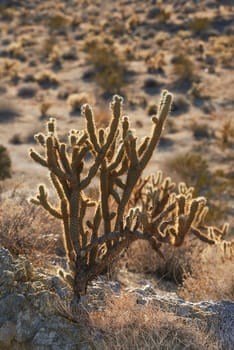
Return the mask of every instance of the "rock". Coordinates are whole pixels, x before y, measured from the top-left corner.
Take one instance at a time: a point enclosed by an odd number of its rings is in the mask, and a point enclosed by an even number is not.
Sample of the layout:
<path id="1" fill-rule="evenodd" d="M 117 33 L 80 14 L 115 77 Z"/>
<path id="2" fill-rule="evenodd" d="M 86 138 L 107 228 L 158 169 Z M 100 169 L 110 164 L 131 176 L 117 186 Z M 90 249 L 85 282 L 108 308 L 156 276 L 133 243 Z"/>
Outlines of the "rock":
<path id="1" fill-rule="evenodd" d="M 14 323 L 10 321 L 8 321 L 4 323 L 0 329 L 0 349 L 10 349 L 11 343 L 15 336 L 16 332 L 16 328 Z"/>
<path id="2" fill-rule="evenodd" d="M 81 305 L 74 305 L 70 303 L 72 296 L 68 287 L 58 276 L 53 276 L 45 271 L 33 269 L 29 261 L 22 257 L 14 260 L 8 250 L 0 247 L 0 349 L 23 350 L 58 350 L 87 350 L 95 348 L 96 340 L 95 335 L 89 333 L 87 325 L 88 314 L 87 310 L 94 311 L 103 309 L 111 296 L 120 294 L 121 290 L 119 282 L 110 282 L 106 277 L 101 276 L 91 283 L 88 289 L 88 301 L 87 308 Z M 219 349 L 232 350 L 234 342 L 234 303 L 229 301 L 209 301 L 197 303 L 188 302 L 177 297 L 175 293 L 159 294 L 146 280 L 143 287 L 125 289 L 125 293 L 134 293 L 136 297 L 136 302 L 142 307 L 150 302 L 158 306 L 163 310 L 169 311 L 191 323 L 195 320 L 202 327 L 206 326 L 207 332 L 213 332 L 213 337 L 219 342 Z"/>
<path id="3" fill-rule="evenodd" d="M 137 303 L 143 305 L 150 301 L 154 304 L 158 306 L 163 310 L 172 312 L 177 316 L 183 317 L 187 320 L 196 319 L 202 321 L 202 325 L 206 326 L 207 331 L 211 332 L 213 336 L 219 344 L 220 349 L 231 350 L 233 349 L 234 341 L 234 302 L 228 301 L 218 301 L 190 302 L 179 298 L 171 292 L 172 296 L 157 293 L 152 287 L 147 286 L 147 288 L 128 289 L 129 292 L 137 294 Z"/>
<path id="4" fill-rule="evenodd" d="M 14 293 L 0 298 L 0 311 L 1 309 L 0 318 L 0 325 L 4 324 L 7 320 L 8 321 L 16 322 L 18 313 L 24 308 L 26 301 L 26 300 L 25 296 L 21 294 L 16 294 Z"/>
<path id="5" fill-rule="evenodd" d="M 81 345 L 83 344 L 89 345 L 89 340 L 83 335 L 81 331 L 79 331 L 79 327 L 71 322 L 61 317 L 57 316 L 49 319 L 46 324 L 45 324 L 39 329 L 37 333 L 34 337 L 32 341 L 32 346 L 34 350 L 42 350 L 46 349 L 61 350 L 61 349 L 72 350 L 81 349 Z M 90 342 L 90 347 L 86 347 L 92 349 Z"/>

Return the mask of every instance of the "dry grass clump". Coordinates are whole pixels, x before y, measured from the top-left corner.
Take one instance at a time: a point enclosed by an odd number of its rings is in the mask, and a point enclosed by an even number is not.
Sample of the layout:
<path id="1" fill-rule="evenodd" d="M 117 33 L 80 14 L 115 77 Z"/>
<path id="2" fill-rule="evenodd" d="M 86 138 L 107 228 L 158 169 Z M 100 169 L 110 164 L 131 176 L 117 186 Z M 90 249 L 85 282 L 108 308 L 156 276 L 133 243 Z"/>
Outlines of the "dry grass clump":
<path id="1" fill-rule="evenodd" d="M 207 247 L 200 256 L 200 260 L 195 261 L 192 270 L 191 274 L 187 275 L 179 292 L 179 295 L 184 298 L 192 301 L 211 300 L 234 300 L 234 276 L 231 272 L 233 269 L 233 261 L 231 258 L 225 257 L 219 247 Z"/>
<path id="2" fill-rule="evenodd" d="M 177 77 L 178 80 L 183 81 L 192 81 L 194 77 L 194 67 L 193 63 L 187 54 L 182 52 L 175 55 L 172 61 L 173 65 L 173 69 L 174 73 Z"/>
<path id="3" fill-rule="evenodd" d="M 191 20 L 189 25 L 191 30 L 196 34 L 200 34 L 209 29 L 211 25 L 211 20 L 206 17 L 196 17 Z"/>
<path id="4" fill-rule="evenodd" d="M 219 132 L 219 142 L 222 149 L 230 148 L 234 146 L 234 123 L 232 119 L 230 118 L 228 119 L 227 119 L 223 122 Z"/>
<path id="5" fill-rule="evenodd" d="M 62 13 L 61 12 L 57 12 L 57 13 L 52 14 L 48 20 L 48 23 L 47 23 L 49 30 L 53 32 L 53 31 L 64 30 L 68 27 L 70 23 L 70 19 Z"/>
<path id="6" fill-rule="evenodd" d="M 105 92 L 111 93 L 119 93 L 124 85 L 125 81 L 124 77 L 126 73 L 127 69 L 125 60 L 115 47 L 111 44 L 103 41 L 99 41 L 95 39 L 87 40 L 84 46 L 84 49 L 87 53 L 89 62 L 92 63 L 95 69 L 95 74 L 94 78 L 97 83 L 102 87 Z"/>
<path id="7" fill-rule="evenodd" d="M 195 188 L 194 195 L 208 195 L 208 191 L 210 190 L 210 186 L 212 185 L 211 180 L 211 175 L 208 164 L 205 158 L 199 154 L 190 152 L 192 153 L 189 153 L 174 155 L 172 159 L 168 161 L 167 166 L 170 173 L 172 172 L 178 176 L 180 181 L 184 181 L 184 182 L 188 183 Z"/>
<path id="8" fill-rule="evenodd" d="M 69 97 L 67 99 L 67 104 L 69 107 L 71 112 L 80 112 L 83 104 L 90 103 L 90 96 L 86 93 L 76 93 L 69 95 Z"/>
<path id="9" fill-rule="evenodd" d="M 191 238 L 189 238 L 182 247 L 175 248 L 166 245 L 162 247 L 163 259 L 156 254 L 149 245 L 144 242 L 134 242 L 129 248 L 125 257 L 124 262 L 128 270 L 136 273 L 151 273 L 150 276 L 154 278 L 154 282 L 158 288 L 169 290 L 173 287 L 173 289 L 177 288 L 179 295 L 185 299 L 193 301 L 214 300 L 226 299 L 230 300 L 234 300 L 234 279 L 230 272 L 233 268 L 233 262 L 228 254 L 224 254 L 220 246 L 205 247 L 204 243 L 198 242 Z"/>
<path id="10" fill-rule="evenodd" d="M 169 349 L 189 349 L 193 350 L 212 349 L 218 349 L 217 345 L 212 341 L 211 337 L 204 332 L 196 323 L 188 323 L 168 312 L 162 311 L 152 304 L 141 306 L 136 303 L 136 297 L 124 293 L 119 296 L 111 298 L 106 308 L 100 312 L 92 313 L 91 318 L 92 324 L 95 328 L 96 332 L 101 333 L 95 348 L 104 350 L 114 349 L 127 350 L 132 349 L 136 350 L 149 349 Z"/>
<path id="11" fill-rule="evenodd" d="M 40 111 L 40 117 L 43 119 L 48 117 L 48 112 L 52 105 L 52 102 L 50 101 L 45 101 L 47 100 L 43 101 L 42 101 L 39 107 Z"/>
<path id="12" fill-rule="evenodd" d="M 35 75 L 35 79 L 38 83 L 41 86 L 45 88 L 50 87 L 56 87 L 59 85 L 59 81 L 57 77 L 53 72 L 46 70 L 44 70 Z"/>
<path id="13" fill-rule="evenodd" d="M 21 195 L 17 187 L 19 185 L 12 183 L 13 190 L 9 191 L 5 191 L 2 187 L 0 195 L 0 245 L 8 249 L 15 256 L 23 254 L 31 260 L 34 265 L 45 265 L 55 257 L 55 255 L 63 255 L 64 253 L 61 242 L 58 236 L 60 229 L 60 225 L 52 219 L 39 208 L 31 206 L 24 195 Z"/>
<path id="14" fill-rule="evenodd" d="M 48 59 L 51 64 L 55 67 L 61 67 L 62 63 L 62 53 L 59 47 L 55 45 L 52 49 L 49 55 Z"/>

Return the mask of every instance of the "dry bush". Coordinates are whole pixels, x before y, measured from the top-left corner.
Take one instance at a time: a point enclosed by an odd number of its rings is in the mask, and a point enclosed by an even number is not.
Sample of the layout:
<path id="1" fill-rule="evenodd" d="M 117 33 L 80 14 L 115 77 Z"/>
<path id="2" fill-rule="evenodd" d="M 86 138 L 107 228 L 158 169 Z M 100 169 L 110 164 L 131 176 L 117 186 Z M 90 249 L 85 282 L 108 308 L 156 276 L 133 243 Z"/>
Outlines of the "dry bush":
<path id="1" fill-rule="evenodd" d="M 234 279 L 230 272 L 233 266 L 233 262 L 228 255 L 224 255 L 220 247 L 207 247 L 202 243 L 190 238 L 188 238 L 182 247 L 175 248 L 168 246 L 163 246 L 162 251 L 164 259 L 158 256 L 146 242 L 134 242 L 129 248 L 123 262 L 130 271 L 141 273 L 151 273 L 158 287 L 162 289 L 170 290 L 173 286 L 177 288 L 179 295 L 184 298 L 191 301 L 225 299 L 233 300 L 234 296 Z"/>
<path id="2" fill-rule="evenodd" d="M 112 93 L 119 93 L 124 85 L 125 83 L 125 75 L 127 71 L 126 63 L 124 58 L 118 51 L 111 43 L 107 43 L 103 41 L 99 41 L 95 39 L 87 40 L 84 46 L 84 51 L 86 51 L 88 55 L 89 62 L 93 64 L 95 68 L 95 81 L 102 87 L 105 92 Z"/>
<path id="3" fill-rule="evenodd" d="M 69 107 L 71 112 L 81 112 L 81 108 L 83 104 L 89 103 L 91 102 L 90 99 L 89 95 L 86 93 L 76 93 L 69 95 L 69 97 L 67 99 L 67 104 Z"/>
<path id="4" fill-rule="evenodd" d="M 183 53 L 180 53 L 176 54 L 172 61 L 173 65 L 173 69 L 175 74 L 176 75 L 178 80 L 183 81 L 192 81 L 194 77 L 194 67 L 193 63 L 187 54 L 182 52 Z"/>
<path id="5" fill-rule="evenodd" d="M 62 63 L 62 54 L 60 48 L 58 46 L 54 46 L 51 51 L 48 58 L 49 62 L 52 63 L 53 66 L 60 67 Z"/>
<path id="6" fill-rule="evenodd" d="M 62 244 L 58 236 L 61 229 L 59 224 L 50 218 L 41 208 L 33 207 L 29 204 L 25 195 L 21 195 L 13 186 L 13 190 L 5 192 L 3 188 L 0 197 L 0 245 L 8 249 L 15 256 L 23 254 L 32 260 L 34 265 L 46 265 L 46 259 L 48 263 L 57 255 L 64 255 Z"/>
<path id="7" fill-rule="evenodd" d="M 199 243 L 192 239 L 187 239 L 182 247 L 175 248 L 167 245 L 163 246 L 161 250 L 163 254 L 164 259 L 157 254 L 150 246 L 147 242 L 134 242 L 129 248 L 127 252 L 123 263 L 124 263 L 129 271 L 141 273 L 153 273 L 156 278 L 155 283 L 159 284 L 159 281 L 165 282 L 169 281 L 176 285 L 181 285 L 183 282 L 185 277 L 192 272 L 192 267 L 197 256 L 201 253 L 203 245 L 199 242 Z"/>
<path id="8" fill-rule="evenodd" d="M 47 118 L 48 116 L 48 112 L 52 105 L 52 102 L 50 101 L 42 101 L 39 107 L 40 111 L 41 116 L 40 114 L 40 116 L 43 120 L 43 118 Z"/>
<path id="9" fill-rule="evenodd" d="M 187 323 L 168 312 L 162 311 L 152 304 L 142 306 L 136 303 L 136 298 L 128 294 L 122 294 L 122 295 L 111 298 L 106 308 L 100 312 L 94 312 L 90 315 L 93 327 L 95 327 L 96 332 L 101 333 L 95 349 L 116 349 L 127 350 L 132 349 L 136 350 L 149 349 L 171 349 L 189 349 L 193 350 L 212 349 L 218 349 L 217 345 L 212 341 L 211 337 L 204 332 L 196 323 Z"/>
<path id="10" fill-rule="evenodd" d="M 196 34 L 198 35 L 203 33 L 204 32 L 208 29 L 209 29 L 211 25 L 211 20 L 206 17 L 196 17 L 192 19 L 189 24 L 190 29 Z"/>
<path id="11" fill-rule="evenodd" d="M 200 256 L 200 259 L 196 259 L 192 268 L 192 273 L 187 276 L 179 293 L 181 297 L 188 299 L 192 301 L 209 300 L 223 300 L 225 299 L 230 300 L 234 300 L 234 276 L 231 272 L 233 269 L 233 260 L 226 257 L 224 258 L 222 251 L 217 247 L 207 247 Z"/>
<path id="12" fill-rule="evenodd" d="M 220 145 L 223 150 L 229 147 L 233 147 L 234 143 L 234 124 L 232 119 L 230 118 L 228 119 L 227 119 L 223 122 L 221 127 L 220 130 L 220 135 L 219 139 Z"/>
<path id="13" fill-rule="evenodd" d="M 38 83 L 41 86 L 45 88 L 50 87 L 56 87 L 59 85 L 59 81 L 57 77 L 53 72 L 45 70 L 46 71 L 42 71 L 35 75 L 35 79 Z"/>
<path id="14" fill-rule="evenodd" d="M 68 27 L 70 23 L 70 19 L 62 13 L 60 12 L 55 12 L 57 13 L 53 13 L 50 17 L 47 24 L 50 31 L 52 32 L 57 31 L 64 30 Z"/>

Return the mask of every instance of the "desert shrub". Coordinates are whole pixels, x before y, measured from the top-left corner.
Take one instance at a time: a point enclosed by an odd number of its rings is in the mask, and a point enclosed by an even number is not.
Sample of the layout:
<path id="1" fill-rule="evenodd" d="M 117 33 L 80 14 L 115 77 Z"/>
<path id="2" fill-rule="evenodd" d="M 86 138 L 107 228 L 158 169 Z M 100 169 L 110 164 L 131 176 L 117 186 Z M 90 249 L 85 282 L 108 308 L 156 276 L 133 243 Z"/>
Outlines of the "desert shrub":
<path id="1" fill-rule="evenodd" d="M 48 58 L 53 51 L 54 47 L 56 47 L 57 43 L 57 38 L 53 35 L 51 35 L 42 42 L 42 46 L 40 50 L 40 53 L 43 58 Z"/>
<path id="2" fill-rule="evenodd" d="M 157 105 L 155 104 L 150 104 L 147 108 L 147 114 L 148 116 L 152 116 L 157 114 Z"/>
<path id="3" fill-rule="evenodd" d="M 190 29 L 196 34 L 200 34 L 202 33 L 209 28 L 210 28 L 211 24 L 211 21 L 206 17 L 196 17 L 192 19 L 189 24 Z"/>
<path id="4" fill-rule="evenodd" d="M 69 96 L 67 99 L 67 104 L 72 112 L 81 112 L 81 106 L 89 102 L 90 98 L 88 94 L 84 93 L 75 93 L 70 95 Z"/>
<path id="5" fill-rule="evenodd" d="M 144 82 L 144 90 L 147 94 L 152 95 L 157 94 L 160 89 L 160 84 L 156 79 L 149 77 L 150 78 L 146 78 Z"/>
<path id="6" fill-rule="evenodd" d="M 229 119 L 228 119 L 223 122 L 221 127 L 220 130 L 220 137 L 219 137 L 221 148 L 226 149 L 224 148 L 232 147 L 234 144 L 234 125 L 233 120 Z"/>
<path id="7" fill-rule="evenodd" d="M 24 255 L 31 259 L 35 265 L 51 265 L 50 259 L 52 259 L 56 256 L 64 256 L 64 250 L 61 241 L 59 237 L 55 237 L 56 233 L 59 234 L 60 230 L 58 223 L 53 220 L 39 208 L 33 207 L 28 203 L 27 196 L 18 191 L 19 184 L 12 183 L 11 191 L 3 191 L 0 197 L 0 246 L 3 246 L 8 249 L 15 256 Z M 41 258 L 43 253 L 44 259 Z"/>
<path id="8" fill-rule="evenodd" d="M 165 60 L 165 56 L 163 52 L 159 52 L 159 53 L 151 55 L 150 56 L 146 58 L 146 64 L 148 73 L 152 74 L 163 73 L 164 71 L 164 67 L 166 63 Z"/>
<path id="9" fill-rule="evenodd" d="M 192 253 L 192 257 L 191 272 L 184 274 L 183 284 L 179 290 L 179 295 L 182 297 L 192 301 L 210 300 L 234 300 L 234 278 L 230 271 L 232 270 L 233 262 L 231 257 L 224 258 L 222 252 L 214 247 L 214 249 L 210 249 L 206 247 L 199 255 L 199 259 Z"/>
<path id="10" fill-rule="evenodd" d="M 102 87 L 105 92 L 112 93 L 116 93 L 120 92 L 125 83 L 125 75 L 127 70 L 126 65 L 124 59 L 113 46 L 109 45 L 105 43 L 93 40 L 86 42 L 84 49 L 88 54 L 88 58 L 90 62 L 94 65 L 95 69 L 95 73 L 94 78 L 97 83 Z"/>
<path id="11" fill-rule="evenodd" d="M 14 18 L 16 14 L 15 10 L 12 8 L 7 8 L 9 7 L 5 4 L 0 4 L 0 19 L 3 21 L 9 22 L 13 20 L 14 20 Z"/>
<path id="12" fill-rule="evenodd" d="M 180 154 L 174 157 L 168 162 L 167 166 L 170 172 L 174 172 L 178 176 L 180 180 L 191 184 L 195 189 L 195 193 L 201 195 L 208 195 L 212 185 L 211 180 L 212 180 L 207 161 L 200 154 L 194 153 L 187 153 L 183 154 Z"/>
<path id="13" fill-rule="evenodd" d="M 52 63 L 53 66 L 57 68 L 61 67 L 62 63 L 62 59 L 61 55 L 62 57 L 61 50 L 58 48 L 60 47 L 54 46 L 51 51 L 48 58 L 49 62 Z"/>
<path id="14" fill-rule="evenodd" d="M 18 133 L 14 134 L 9 140 L 9 143 L 16 145 L 19 145 L 23 143 L 23 141 L 22 137 L 20 133 Z"/>
<path id="15" fill-rule="evenodd" d="M 163 311 L 152 303 L 144 306 L 137 304 L 136 297 L 123 292 L 119 297 L 111 297 L 106 308 L 100 312 L 91 314 L 92 323 L 96 330 L 98 329 L 102 336 L 98 341 L 97 349 L 118 349 L 125 350 L 134 349 L 138 350 L 143 349 L 153 349 L 157 350 L 164 349 L 181 349 L 188 348 L 192 350 L 203 349 L 214 350 L 219 348 L 212 339 L 210 335 L 206 333 L 201 324 L 195 321 L 187 323 L 183 322 L 182 318 L 177 317 L 168 311 Z"/>
<path id="16" fill-rule="evenodd" d="M 169 10 L 170 9 L 163 6 L 160 7 L 160 12 L 158 18 L 159 22 L 164 23 L 165 23 L 170 19 L 171 15 L 171 11 Z"/>
<path id="17" fill-rule="evenodd" d="M 0 102 L 0 122 L 5 123 L 9 122 L 20 116 L 20 112 L 18 108 L 17 109 L 13 102 L 13 101 L 8 100 L 7 102 L 3 100 L 3 101 Z"/>
<path id="18" fill-rule="evenodd" d="M 22 61 L 26 61 L 27 57 L 27 56 L 24 51 L 24 49 L 21 42 L 14 42 L 10 44 L 7 50 L 7 52 L 10 58 L 14 58 Z"/>
<path id="19" fill-rule="evenodd" d="M 190 107 L 190 104 L 188 100 L 185 96 L 181 95 L 176 95 L 173 102 L 172 107 L 172 114 L 175 115 L 176 115 L 188 112 Z"/>
<path id="20" fill-rule="evenodd" d="M 77 58 L 77 50 L 75 46 L 71 46 L 73 47 L 70 47 L 63 52 L 62 54 L 62 58 L 65 60 L 76 60 Z"/>
<path id="21" fill-rule="evenodd" d="M 43 100 L 39 106 L 40 114 L 40 118 L 43 118 L 41 119 L 48 117 L 48 112 L 52 105 L 52 103 L 53 102 L 49 101 L 44 100 L 44 102 Z"/>
<path id="22" fill-rule="evenodd" d="M 3 179 L 10 178 L 11 176 L 11 160 L 8 152 L 5 146 L 1 145 L 0 146 L 0 180 L 5 180 Z"/>
<path id="23" fill-rule="evenodd" d="M 51 32 L 56 31 L 62 30 L 66 29 L 70 22 L 69 20 L 64 14 L 60 13 L 54 13 L 48 20 L 48 24 L 47 22 L 48 27 Z"/>
<path id="24" fill-rule="evenodd" d="M 53 72 L 46 70 L 40 72 L 35 75 L 35 79 L 41 87 L 45 88 L 56 87 L 59 85 L 59 81 L 56 75 Z"/>
<path id="25" fill-rule="evenodd" d="M 192 129 L 194 138 L 198 140 L 205 139 L 209 139 L 211 136 L 211 131 L 208 124 L 201 124 L 193 123 L 192 125 Z"/>
<path id="26" fill-rule="evenodd" d="M 184 53 L 180 53 L 176 55 L 175 55 L 172 61 L 173 65 L 173 70 L 179 80 L 184 81 L 190 81 L 193 79 L 194 75 L 194 66 L 192 62 L 188 56 Z"/>

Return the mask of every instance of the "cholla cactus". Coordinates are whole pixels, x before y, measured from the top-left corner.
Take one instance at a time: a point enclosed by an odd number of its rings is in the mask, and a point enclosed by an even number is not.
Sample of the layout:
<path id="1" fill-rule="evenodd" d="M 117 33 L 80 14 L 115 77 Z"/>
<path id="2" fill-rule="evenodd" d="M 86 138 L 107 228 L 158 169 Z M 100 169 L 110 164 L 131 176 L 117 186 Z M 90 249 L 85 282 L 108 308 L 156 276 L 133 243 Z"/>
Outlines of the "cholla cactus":
<path id="1" fill-rule="evenodd" d="M 33 204 L 40 205 L 52 215 L 63 222 L 64 243 L 71 273 L 62 276 L 72 285 L 75 294 L 78 298 L 85 294 L 88 282 L 101 273 L 119 253 L 132 242 L 138 239 L 148 240 L 156 251 L 162 255 L 160 248 L 161 244 L 166 243 L 178 246 L 182 244 L 186 235 L 190 232 L 206 242 L 212 244 L 221 240 L 227 230 L 226 225 L 220 230 L 204 226 L 204 219 L 207 212 L 206 202 L 204 198 L 192 198 L 192 189 L 180 183 L 178 194 L 174 191 L 175 186 L 169 178 L 163 179 L 161 172 L 145 179 L 141 178 L 142 173 L 149 161 L 159 141 L 165 122 L 170 110 L 173 96 L 168 91 L 163 91 L 160 102 L 157 115 L 152 118 L 152 134 L 138 143 L 136 137 L 130 127 L 128 117 L 121 117 L 122 103 L 122 97 L 114 96 L 111 104 L 112 116 L 109 127 L 97 129 L 92 110 L 88 104 L 83 106 L 82 113 L 86 120 L 86 130 L 74 130 L 70 132 L 68 144 L 60 142 L 56 130 L 56 124 L 54 119 L 50 119 L 47 125 L 47 134 L 40 133 L 34 136 L 45 152 L 44 156 L 31 149 L 30 154 L 32 159 L 49 170 L 52 183 L 58 194 L 59 204 L 57 208 L 50 203 L 47 192 L 43 184 L 39 186 L 39 193 L 36 198 L 30 199 Z M 98 178 L 100 194 L 97 200 L 89 197 L 88 190 L 94 177 Z M 91 154 L 92 161 L 87 161 L 87 154 Z M 84 171 L 84 165 L 89 165 L 88 172 Z"/>

